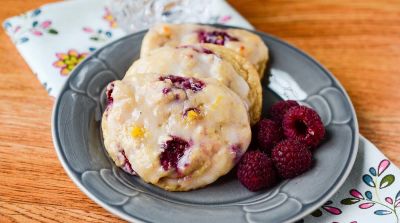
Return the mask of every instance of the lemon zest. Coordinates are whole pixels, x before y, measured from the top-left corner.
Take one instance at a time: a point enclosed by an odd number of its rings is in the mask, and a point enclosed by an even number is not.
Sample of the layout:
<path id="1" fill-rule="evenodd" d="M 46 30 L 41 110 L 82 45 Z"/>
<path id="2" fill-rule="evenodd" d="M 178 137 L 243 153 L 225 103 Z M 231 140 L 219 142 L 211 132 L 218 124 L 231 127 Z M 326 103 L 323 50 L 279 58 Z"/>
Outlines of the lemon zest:
<path id="1" fill-rule="evenodd" d="M 135 125 L 134 127 L 133 125 L 131 132 L 131 136 L 134 138 L 142 138 L 144 137 L 146 132 L 145 128 L 141 127 Z"/>
<path id="2" fill-rule="evenodd" d="M 214 110 L 215 110 L 221 101 L 222 100 L 222 96 L 218 96 L 211 106 L 211 109 Z"/>

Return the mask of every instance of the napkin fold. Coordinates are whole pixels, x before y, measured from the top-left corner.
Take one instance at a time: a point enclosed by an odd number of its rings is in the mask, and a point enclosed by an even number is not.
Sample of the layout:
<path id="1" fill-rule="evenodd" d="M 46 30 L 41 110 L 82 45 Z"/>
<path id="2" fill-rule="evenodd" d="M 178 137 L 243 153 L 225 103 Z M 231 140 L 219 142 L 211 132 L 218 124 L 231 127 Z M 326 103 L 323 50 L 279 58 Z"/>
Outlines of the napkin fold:
<path id="1" fill-rule="evenodd" d="M 128 34 L 119 27 L 108 9 L 109 0 L 74 0 L 48 4 L 39 8 L 5 20 L 3 26 L 18 50 L 27 63 L 51 96 L 57 97 L 71 70 L 92 52 L 110 42 Z M 400 170 L 394 165 L 370 142 L 361 135 L 358 155 L 352 172 L 342 187 L 331 199 L 300 222 L 337 222 L 352 223 L 373 222 L 400 223 Z M 251 29 L 253 28 L 246 20 L 227 3 L 223 0 L 212 0 L 210 23 L 219 23 Z"/>

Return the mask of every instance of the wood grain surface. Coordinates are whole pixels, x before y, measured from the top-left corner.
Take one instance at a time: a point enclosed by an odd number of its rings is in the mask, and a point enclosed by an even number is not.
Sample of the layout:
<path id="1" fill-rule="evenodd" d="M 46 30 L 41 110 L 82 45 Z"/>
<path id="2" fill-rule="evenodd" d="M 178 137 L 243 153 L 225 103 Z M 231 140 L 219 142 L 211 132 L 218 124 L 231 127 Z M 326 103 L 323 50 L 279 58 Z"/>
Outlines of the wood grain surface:
<path id="1" fill-rule="evenodd" d="M 228 0 L 232 5 L 259 30 L 275 35 L 302 49 L 321 62 L 337 77 L 347 90 L 356 109 L 360 126 L 360 132 L 380 148 L 396 165 L 400 166 L 400 0 L 351 1 L 345 0 L 270 1 L 266 0 Z M 72 182 L 61 167 L 54 150 L 51 137 L 51 114 L 53 102 L 26 64 L 2 29 L 0 33 L 0 208 L 0 222 L 117 222 L 121 221 L 87 198 Z M 0 0 L 0 21 L 51 1 L 47 0 Z"/>

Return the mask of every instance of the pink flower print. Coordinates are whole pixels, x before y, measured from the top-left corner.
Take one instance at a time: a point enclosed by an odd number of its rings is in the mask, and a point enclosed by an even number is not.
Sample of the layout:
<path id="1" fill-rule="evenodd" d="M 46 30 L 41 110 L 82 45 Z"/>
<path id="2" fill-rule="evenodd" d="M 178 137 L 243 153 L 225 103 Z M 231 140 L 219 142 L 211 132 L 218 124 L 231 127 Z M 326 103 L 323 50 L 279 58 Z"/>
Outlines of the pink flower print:
<path id="1" fill-rule="evenodd" d="M 386 197 L 385 200 L 387 203 L 392 204 L 393 204 L 393 199 L 389 197 Z"/>
<path id="2" fill-rule="evenodd" d="M 219 22 L 221 23 L 225 23 L 229 21 L 229 19 L 230 21 L 232 17 L 230 15 L 227 15 L 220 17 Z"/>
<path id="3" fill-rule="evenodd" d="M 21 30 L 21 26 L 17 26 L 17 28 L 16 26 L 13 32 L 16 33 L 20 30 Z"/>
<path id="4" fill-rule="evenodd" d="M 83 30 L 84 32 L 89 33 L 93 33 L 94 31 L 92 28 L 88 27 L 84 27 Z"/>
<path id="5" fill-rule="evenodd" d="M 107 30 L 99 29 L 96 30 L 92 28 L 88 27 L 83 27 L 82 30 L 86 33 L 90 34 L 89 39 L 93 41 L 98 41 L 103 42 L 108 40 L 112 38 L 112 32 Z"/>
<path id="6" fill-rule="evenodd" d="M 357 198 L 362 199 L 364 198 L 362 194 L 357 190 L 356 189 L 352 189 L 351 191 L 350 189 L 350 193 L 353 197 Z"/>
<path id="7" fill-rule="evenodd" d="M 44 34 L 42 32 L 36 29 L 31 29 L 31 33 L 36 36 L 41 36 Z"/>
<path id="8" fill-rule="evenodd" d="M 341 209 L 332 206 L 333 201 L 327 201 L 321 208 L 327 212 L 333 215 L 340 215 L 342 213 Z M 315 217 L 319 217 L 323 215 L 323 213 L 320 209 L 316 209 L 311 215 Z"/>
<path id="9" fill-rule="evenodd" d="M 46 20 L 44 21 L 39 23 L 39 21 L 35 21 L 32 23 L 32 27 L 28 30 L 34 35 L 39 36 L 43 35 L 44 32 L 46 32 L 50 34 L 58 34 L 58 31 L 55 30 L 50 27 L 52 23 L 50 20 Z"/>
<path id="10" fill-rule="evenodd" d="M 36 9 L 26 13 L 19 16 L 19 20 L 17 24 L 14 24 L 9 21 L 5 21 L 4 26 L 6 30 L 10 35 L 14 43 L 19 44 L 26 43 L 32 38 L 40 37 L 48 34 L 53 35 L 57 35 L 59 32 L 51 27 L 52 23 L 50 20 L 46 20 L 42 21 L 40 20 L 40 16 L 42 12 L 41 9 Z"/>
<path id="11" fill-rule="evenodd" d="M 116 28 L 117 27 L 117 23 L 115 18 L 113 16 L 108 8 L 106 6 L 105 10 L 105 14 L 103 15 L 103 19 L 107 21 L 108 22 L 110 27 L 112 28 Z"/>
<path id="12" fill-rule="evenodd" d="M 323 209 L 330 213 L 334 215 L 339 215 L 343 212 L 338 208 L 330 206 L 322 206 Z"/>
<path id="13" fill-rule="evenodd" d="M 369 173 L 363 175 L 362 180 L 367 186 L 371 188 L 373 192 L 367 190 L 364 192 L 365 196 L 362 193 L 355 189 L 351 189 L 349 193 L 352 196 L 341 200 L 341 204 L 346 205 L 353 205 L 357 203 L 361 203 L 357 206 L 361 209 L 370 209 L 371 207 L 382 208 L 374 211 L 373 212 L 374 214 L 379 216 L 388 215 L 393 215 L 397 222 L 399 222 L 398 212 L 397 207 L 400 206 L 400 191 L 393 197 L 385 197 L 384 201 L 380 197 L 380 190 L 381 190 L 390 186 L 394 183 L 396 178 L 393 174 L 389 174 L 383 175 L 390 165 L 390 160 L 384 159 L 379 162 L 377 168 L 371 166 L 368 171 Z"/>
<path id="14" fill-rule="evenodd" d="M 60 68 L 60 74 L 63 76 L 67 76 L 83 59 L 87 57 L 88 53 L 78 53 L 78 51 L 72 49 L 65 53 L 56 53 L 56 57 L 59 59 L 53 63 L 53 67 Z"/>
<path id="15" fill-rule="evenodd" d="M 389 167 L 390 163 L 390 160 L 389 162 L 386 158 L 385 160 L 382 160 L 379 165 L 378 168 L 378 176 L 379 176 Z"/>
<path id="16" fill-rule="evenodd" d="M 366 203 L 360 204 L 359 207 L 361 209 L 367 209 L 375 205 L 374 204 L 373 202 L 368 202 Z"/>
<path id="17" fill-rule="evenodd" d="M 41 28 L 46 29 L 50 27 L 52 23 L 51 21 L 47 20 L 43 22 L 42 22 L 40 26 Z"/>

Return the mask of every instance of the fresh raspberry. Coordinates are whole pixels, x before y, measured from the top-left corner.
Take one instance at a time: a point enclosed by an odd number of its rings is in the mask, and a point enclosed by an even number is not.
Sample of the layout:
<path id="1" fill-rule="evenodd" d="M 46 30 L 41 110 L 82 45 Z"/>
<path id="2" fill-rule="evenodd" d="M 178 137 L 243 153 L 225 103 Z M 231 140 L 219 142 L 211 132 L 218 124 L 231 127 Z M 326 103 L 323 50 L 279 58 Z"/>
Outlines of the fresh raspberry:
<path id="1" fill-rule="evenodd" d="M 109 84 L 108 85 L 106 89 L 107 103 L 107 105 L 109 105 L 113 103 L 113 99 L 112 95 L 114 87 L 114 82 L 112 82 Z"/>
<path id="2" fill-rule="evenodd" d="M 245 153 L 239 162 L 237 172 L 237 176 L 239 180 L 245 187 L 251 191 L 257 191 L 264 188 L 268 188 L 272 187 L 276 185 L 278 181 L 277 174 L 272 161 L 267 155 L 260 151 L 250 151 Z"/>
<path id="3" fill-rule="evenodd" d="M 181 138 L 176 136 L 171 136 L 172 138 L 171 139 L 166 141 L 161 147 L 165 150 L 161 153 L 160 158 L 160 162 L 164 170 L 169 170 L 167 169 L 173 168 L 177 169 L 178 162 L 181 157 L 183 156 L 186 149 L 190 147 L 190 145 L 188 142 Z"/>
<path id="4" fill-rule="evenodd" d="M 305 172 L 311 168 L 312 162 L 312 155 L 310 151 L 305 144 L 294 140 L 287 139 L 277 144 L 272 151 L 272 159 L 278 171 L 280 176 L 286 179 L 293 178 Z"/>
<path id="5" fill-rule="evenodd" d="M 277 123 L 280 124 L 282 121 L 283 117 L 285 114 L 290 108 L 299 106 L 299 105 L 296 101 L 290 100 L 286 100 L 288 101 L 280 101 L 272 105 L 268 112 L 269 116 Z"/>
<path id="6" fill-rule="evenodd" d="M 320 117 L 315 111 L 310 108 L 303 106 L 297 106 L 299 107 L 294 107 L 288 110 L 283 119 L 283 123 L 282 123 L 285 136 L 291 139 L 297 140 L 304 143 L 314 149 L 321 141 L 325 135 L 325 129 Z"/>
<path id="7" fill-rule="evenodd" d="M 262 119 L 257 123 L 255 128 L 256 130 L 255 134 L 254 134 L 257 139 L 257 142 L 260 149 L 268 154 L 270 154 L 271 151 L 275 145 L 283 139 L 283 132 L 281 126 L 277 124 L 273 121 L 268 119 Z"/>
<path id="8" fill-rule="evenodd" d="M 188 90 L 192 90 L 193 92 L 197 92 L 203 89 L 205 85 L 205 83 L 195 78 L 190 78 L 172 75 L 166 75 L 168 76 L 163 76 L 159 77 L 160 82 L 161 81 L 170 80 L 174 86 L 175 87 L 181 89 Z M 164 94 L 164 90 L 163 88 L 163 92 Z"/>
<path id="9" fill-rule="evenodd" d="M 201 30 L 199 31 L 198 32 L 198 39 L 200 43 L 210 43 L 219 45 L 223 45 L 228 41 L 238 41 L 238 38 L 230 36 L 227 32 L 215 30 L 215 31 L 208 32 Z"/>

